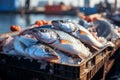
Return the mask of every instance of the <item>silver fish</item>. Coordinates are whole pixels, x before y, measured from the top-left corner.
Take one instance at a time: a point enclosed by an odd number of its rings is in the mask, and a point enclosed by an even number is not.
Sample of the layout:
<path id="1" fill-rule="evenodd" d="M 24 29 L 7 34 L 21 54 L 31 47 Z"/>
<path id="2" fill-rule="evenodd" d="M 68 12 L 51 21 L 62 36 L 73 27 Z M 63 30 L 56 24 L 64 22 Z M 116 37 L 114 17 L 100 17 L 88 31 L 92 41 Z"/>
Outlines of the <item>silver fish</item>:
<path id="1" fill-rule="evenodd" d="M 70 35 L 62 31 L 51 29 L 45 28 L 41 28 L 37 29 L 35 28 L 30 30 L 34 31 L 33 32 L 32 34 L 40 41 L 41 41 L 57 49 L 65 52 L 71 55 L 72 55 L 76 56 L 75 55 L 81 58 L 81 59 L 85 59 L 83 58 L 87 57 L 91 55 L 91 53 L 88 49 L 88 48 L 85 47 L 81 42 Z M 84 48 L 84 52 L 83 50 Z"/>
<path id="2" fill-rule="evenodd" d="M 94 20 L 94 24 L 96 28 L 96 30 L 98 34 L 98 36 L 101 36 L 107 39 L 108 40 L 113 40 L 111 39 L 115 40 L 113 39 L 118 39 L 120 36 L 118 32 L 117 33 L 114 27 L 109 21 L 105 20 L 96 20 L 95 22 Z"/>
<path id="3" fill-rule="evenodd" d="M 25 50 L 25 48 L 37 43 L 37 40 L 35 40 L 32 38 L 28 38 L 25 36 L 16 36 L 14 39 L 13 46 L 14 44 L 14 49 L 19 53 L 17 54 L 24 55 L 25 55 L 24 48 Z"/>
<path id="4" fill-rule="evenodd" d="M 1 44 L 2 46 L 2 52 L 5 54 L 15 55 L 16 54 L 13 46 L 14 38 L 13 37 L 9 35 L 10 36 L 6 36 L 6 40 L 5 37 Z"/>
<path id="5" fill-rule="evenodd" d="M 31 31 L 32 28 L 37 28 L 35 29 L 39 28 L 37 29 L 42 28 L 53 28 L 53 26 L 51 25 L 45 25 L 45 26 L 33 27 L 27 28 L 19 32 L 19 35 L 24 35 L 29 33 L 33 33 Z"/>
<path id="6" fill-rule="evenodd" d="M 81 61 L 82 60 L 78 58 L 74 58 L 70 56 L 69 56 L 64 53 L 60 51 L 57 51 L 57 52 L 60 57 L 59 61 L 57 62 L 64 64 L 79 64 Z"/>
<path id="7" fill-rule="evenodd" d="M 51 48 L 45 45 L 41 44 L 37 44 L 36 42 L 37 41 L 23 36 L 20 36 L 16 38 L 14 42 L 14 47 L 17 52 L 18 52 L 18 55 L 21 55 L 26 57 L 35 59 L 40 60 L 48 60 L 46 61 L 55 60 L 59 60 L 59 57 L 57 53 Z"/>
<path id="8" fill-rule="evenodd" d="M 53 26 L 57 29 L 63 30 L 64 31 L 72 35 L 80 40 L 85 43 L 93 47 L 93 48 L 97 47 L 99 49 L 103 48 L 105 45 L 106 44 L 103 44 L 96 40 L 93 36 L 87 29 L 83 27 L 78 24 L 71 22 L 66 22 L 52 21 Z"/>

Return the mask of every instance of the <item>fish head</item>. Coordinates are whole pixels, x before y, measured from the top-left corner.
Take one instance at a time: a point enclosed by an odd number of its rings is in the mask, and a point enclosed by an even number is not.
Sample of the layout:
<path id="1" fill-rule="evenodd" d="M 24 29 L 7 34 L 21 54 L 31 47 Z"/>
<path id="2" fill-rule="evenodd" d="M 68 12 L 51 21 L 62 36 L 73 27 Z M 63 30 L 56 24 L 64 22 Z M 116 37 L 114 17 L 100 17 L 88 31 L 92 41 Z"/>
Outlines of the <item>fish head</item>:
<path id="1" fill-rule="evenodd" d="M 53 26 L 57 29 L 60 29 L 66 32 L 71 32 L 75 31 L 76 28 L 74 24 L 70 22 L 66 21 L 67 22 L 59 21 L 52 21 Z"/>
<path id="2" fill-rule="evenodd" d="M 46 43 L 51 43 L 55 41 L 56 41 L 58 36 L 57 35 L 53 30 L 45 28 L 41 28 L 37 29 L 32 29 L 33 34 L 32 32 L 32 34 L 37 38 L 35 39 L 42 41 Z"/>
<path id="3" fill-rule="evenodd" d="M 60 57 L 56 52 L 55 50 L 54 50 L 50 47 L 46 45 L 42 44 L 40 44 L 32 46 L 35 47 L 35 50 L 37 54 L 36 53 L 37 58 L 38 56 L 42 57 L 40 58 L 48 61 L 57 61 L 61 58 Z M 36 50 L 36 46 L 37 48 L 40 50 Z"/>
<path id="4" fill-rule="evenodd" d="M 49 58 L 49 57 L 55 59 L 59 59 L 59 55 L 52 49 L 48 47 L 43 48 L 45 49 L 45 52 L 48 53 L 44 55 L 44 57 Z"/>

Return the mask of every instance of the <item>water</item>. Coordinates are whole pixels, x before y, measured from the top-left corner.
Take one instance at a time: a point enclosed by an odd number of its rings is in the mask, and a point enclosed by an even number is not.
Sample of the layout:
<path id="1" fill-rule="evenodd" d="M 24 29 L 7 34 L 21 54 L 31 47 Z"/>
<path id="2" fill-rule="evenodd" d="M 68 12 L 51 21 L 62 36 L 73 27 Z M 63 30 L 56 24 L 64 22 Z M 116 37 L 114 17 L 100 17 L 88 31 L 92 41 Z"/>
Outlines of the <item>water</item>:
<path id="1" fill-rule="evenodd" d="M 79 18 L 76 16 L 61 16 L 55 15 L 57 16 L 53 15 L 55 16 L 50 15 L 48 16 L 49 15 L 39 14 L 34 14 L 24 15 L 22 16 L 18 14 L 0 14 L 0 33 L 10 32 L 10 26 L 13 25 L 18 25 L 22 27 L 20 28 L 24 28 L 32 24 L 35 24 L 33 23 L 37 20 L 42 20 L 40 19 L 48 21 L 58 19 L 74 19 L 74 20 Z"/>

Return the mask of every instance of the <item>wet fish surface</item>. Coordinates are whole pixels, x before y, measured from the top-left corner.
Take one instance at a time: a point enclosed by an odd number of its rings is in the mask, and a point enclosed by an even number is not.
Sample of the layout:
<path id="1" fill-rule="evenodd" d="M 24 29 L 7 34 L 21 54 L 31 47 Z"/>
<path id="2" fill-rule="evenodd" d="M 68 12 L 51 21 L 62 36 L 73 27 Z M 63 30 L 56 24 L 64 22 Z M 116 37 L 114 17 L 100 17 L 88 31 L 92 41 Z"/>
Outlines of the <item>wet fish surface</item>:
<path id="1" fill-rule="evenodd" d="M 62 31 L 57 30 L 53 29 L 43 28 L 34 28 L 30 30 L 35 37 L 40 41 L 41 41 L 49 45 L 50 45 L 50 46 L 62 51 L 66 52 L 71 55 L 76 55 L 83 59 L 86 57 L 90 56 L 91 54 L 91 53 L 88 48 L 87 48 L 82 44 L 84 43 L 82 43 L 77 39 L 76 39 L 70 35 Z M 83 50 L 84 48 L 84 52 Z"/>
<path id="2" fill-rule="evenodd" d="M 31 38 L 28 38 L 24 36 L 17 36 L 14 42 L 14 47 L 17 52 L 18 52 L 18 54 L 28 57 L 35 59 L 59 59 L 59 57 L 55 51 L 51 48 L 46 45 L 38 43 L 37 42 L 37 41 Z"/>
<path id="3" fill-rule="evenodd" d="M 52 21 L 53 26 L 57 29 L 62 30 L 72 35 L 80 40 L 85 43 L 93 47 L 96 47 L 100 49 L 104 47 L 105 47 L 105 45 L 96 40 L 93 36 L 87 29 L 82 26 L 81 26 L 78 24 L 66 21 L 67 22 L 56 21 Z"/>
<path id="4" fill-rule="evenodd" d="M 101 36 L 107 39 L 107 40 L 111 40 L 114 39 L 119 38 L 119 34 L 115 31 L 114 25 L 112 25 L 109 21 L 105 20 L 97 20 L 93 22 L 95 23 L 94 24 L 96 28 L 96 30 L 98 34 L 98 36 Z"/>

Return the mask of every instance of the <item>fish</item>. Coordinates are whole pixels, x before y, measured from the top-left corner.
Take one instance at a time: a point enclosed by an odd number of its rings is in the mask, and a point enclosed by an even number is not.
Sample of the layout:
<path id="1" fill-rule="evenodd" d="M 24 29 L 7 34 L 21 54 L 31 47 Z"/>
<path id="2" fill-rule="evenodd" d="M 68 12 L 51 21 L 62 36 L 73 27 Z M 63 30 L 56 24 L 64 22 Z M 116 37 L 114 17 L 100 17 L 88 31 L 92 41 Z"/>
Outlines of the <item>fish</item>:
<path id="1" fill-rule="evenodd" d="M 60 57 L 59 61 L 58 62 L 62 64 L 77 64 L 81 63 L 82 60 L 78 58 L 74 58 L 65 54 L 65 53 L 58 50 L 57 51 L 57 52 Z"/>
<path id="2" fill-rule="evenodd" d="M 37 28 L 35 29 L 39 28 L 37 29 L 42 28 L 53 28 L 53 26 L 51 25 L 44 25 L 44 26 L 32 27 L 27 28 L 19 32 L 19 35 L 24 35 L 32 33 L 31 30 L 33 28 Z"/>
<path id="3" fill-rule="evenodd" d="M 8 35 L 4 37 L 3 40 L 0 45 L 2 46 L 2 52 L 6 54 L 10 54 L 11 50 L 15 49 L 13 48 L 13 44 L 14 38 L 12 36 Z"/>
<path id="4" fill-rule="evenodd" d="M 40 44 L 41 43 L 34 45 L 33 45 L 29 47 L 28 47 L 25 49 L 25 53 L 29 55 L 31 57 L 38 60 L 43 60 L 52 61 L 56 61 L 54 60 L 58 61 L 60 58 L 58 54 L 51 48 L 46 45 Z"/>
<path id="5" fill-rule="evenodd" d="M 22 55 L 25 55 L 24 50 L 25 48 L 32 45 L 37 43 L 37 40 L 32 39 L 34 38 L 29 38 L 25 36 L 16 36 L 14 39 L 14 44 L 13 42 L 14 48 L 15 50 Z M 23 45 L 23 46 L 22 47 L 22 45 Z"/>
<path id="6" fill-rule="evenodd" d="M 31 34 L 34 35 L 38 41 L 43 42 L 54 48 L 62 51 L 65 52 L 70 55 L 73 56 L 80 57 L 78 58 L 84 59 L 89 56 L 93 54 L 89 51 L 89 49 L 85 47 L 86 46 L 81 43 L 83 42 L 81 42 L 77 39 L 76 39 L 72 36 L 67 33 L 65 33 L 65 32 L 53 29 L 45 28 L 38 28 L 40 29 L 36 28 L 34 28 L 30 30 L 34 33 Z M 83 50 L 84 48 L 84 52 Z"/>
<path id="7" fill-rule="evenodd" d="M 87 28 L 93 25 L 92 24 L 92 23 L 86 21 L 80 18 L 78 22 L 77 23 L 82 26 L 86 28 Z"/>
<path id="8" fill-rule="evenodd" d="M 108 21 L 104 19 L 105 20 L 97 20 L 92 23 L 95 25 L 97 33 L 99 34 L 97 35 L 103 37 L 109 41 L 114 40 L 120 38 L 120 36 L 118 32 L 116 32 L 116 31 L 113 24 L 112 24 Z"/>
<path id="9" fill-rule="evenodd" d="M 52 21 L 52 23 L 55 29 L 62 30 L 65 32 L 66 32 L 78 39 L 88 45 L 94 47 L 92 48 L 100 49 L 106 46 L 106 45 L 101 43 L 98 41 L 97 40 L 86 28 L 76 23 L 71 22 L 67 22 L 66 20 L 66 22 L 58 21 Z"/>
<path id="10" fill-rule="evenodd" d="M 17 36 L 14 42 L 14 47 L 15 49 L 18 53 L 18 55 L 24 56 L 31 59 L 32 58 L 33 59 L 42 60 L 51 61 L 55 61 L 59 60 L 59 56 L 58 55 L 53 49 L 46 45 L 39 43 L 37 43 L 37 41 L 31 38 L 28 38 L 24 36 Z"/>

